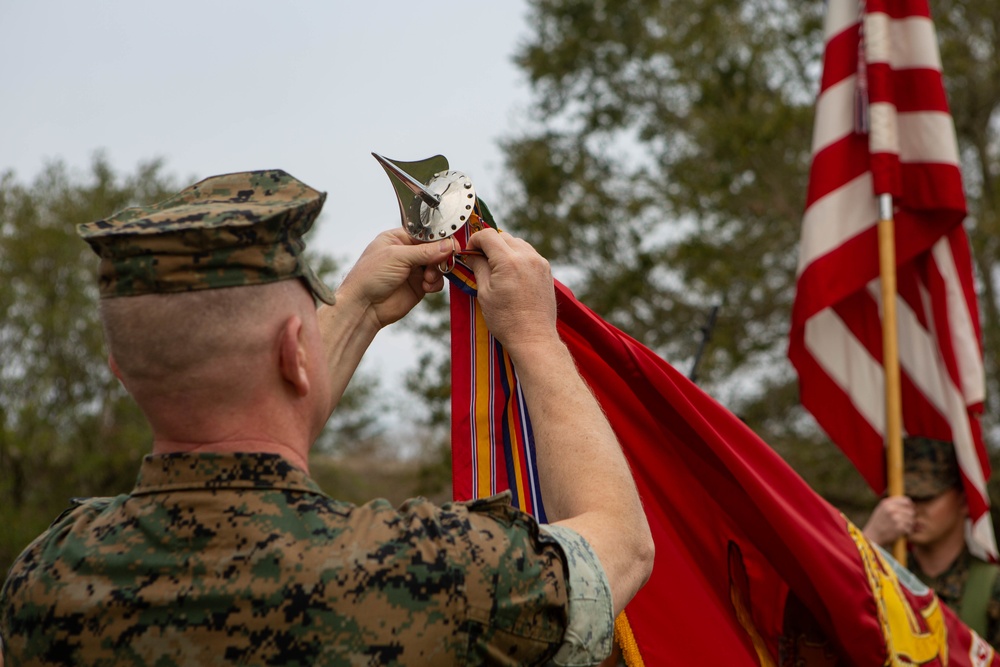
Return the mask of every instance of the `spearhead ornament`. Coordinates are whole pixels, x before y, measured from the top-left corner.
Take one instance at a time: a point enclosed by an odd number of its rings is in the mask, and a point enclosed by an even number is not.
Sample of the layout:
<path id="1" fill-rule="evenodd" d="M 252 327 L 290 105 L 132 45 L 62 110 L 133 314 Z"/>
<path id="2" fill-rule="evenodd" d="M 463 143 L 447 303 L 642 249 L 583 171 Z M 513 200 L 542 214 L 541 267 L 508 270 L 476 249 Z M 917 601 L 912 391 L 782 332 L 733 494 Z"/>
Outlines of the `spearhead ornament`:
<path id="1" fill-rule="evenodd" d="M 372 152 L 373 156 L 384 168 L 394 188 L 400 209 L 402 226 L 411 237 L 418 241 L 427 242 L 449 238 L 465 225 L 473 215 L 477 203 L 475 189 L 470 179 L 464 173 L 450 170 L 447 159 L 440 155 L 414 162 L 392 160 Z"/>

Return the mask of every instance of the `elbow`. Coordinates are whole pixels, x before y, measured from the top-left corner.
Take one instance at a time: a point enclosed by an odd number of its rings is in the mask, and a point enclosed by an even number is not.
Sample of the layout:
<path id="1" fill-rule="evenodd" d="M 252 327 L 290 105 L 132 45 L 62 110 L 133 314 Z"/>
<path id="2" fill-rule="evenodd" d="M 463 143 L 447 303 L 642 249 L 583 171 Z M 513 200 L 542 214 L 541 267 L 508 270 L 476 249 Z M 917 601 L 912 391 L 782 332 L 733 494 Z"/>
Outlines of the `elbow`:
<path id="1" fill-rule="evenodd" d="M 643 584 L 648 580 L 652 572 L 655 556 L 655 544 L 647 523 L 643 521 L 643 529 L 637 537 L 635 549 L 636 575 Z"/>
<path id="2" fill-rule="evenodd" d="M 619 588 L 612 586 L 612 590 L 616 592 L 616 615 L 648 581 L 652 573 L 655 556 L 655 545 L 645 520 L 632 534 L 629 540 L 620 545 L 625 549 L 620 552 L 619 568 L 620 577 L 617 581 L 621 584 Z"/>

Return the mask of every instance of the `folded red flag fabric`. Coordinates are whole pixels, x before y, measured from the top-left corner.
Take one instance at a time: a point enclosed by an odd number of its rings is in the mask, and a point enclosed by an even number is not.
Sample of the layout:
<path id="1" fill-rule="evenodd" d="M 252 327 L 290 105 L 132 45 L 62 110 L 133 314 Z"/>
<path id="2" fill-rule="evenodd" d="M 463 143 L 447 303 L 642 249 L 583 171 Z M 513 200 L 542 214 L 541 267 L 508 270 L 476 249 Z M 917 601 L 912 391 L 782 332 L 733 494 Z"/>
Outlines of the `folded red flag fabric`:
<path id="1" fill-rule="evenodd" d="M 731 665 L 826 664 L 887 665 L 985 665 L 993 662 L 993 649 L 966 628 L 921 584 L 897 573 L 889 557 L 872 548 L 853 525 L 815 492 L 742 422 L 658 356 L 587 309 L 564 286 L 557 284 L 559 331 L 614 428 L 636 478 L 656 544 L 656 560 L 652 578 L 628 606 L 615 628 L 629 664 Z M 474 276 L 459 263 L 452 275 L 453 482 L 456 499 L 468 499 L 511 488 L 519 506 L 543 518 L 544 481 L 535 470 L 529 415 L 519 393 L 515 370 L 501 348 L 488 334 L 474 298 Z"/>

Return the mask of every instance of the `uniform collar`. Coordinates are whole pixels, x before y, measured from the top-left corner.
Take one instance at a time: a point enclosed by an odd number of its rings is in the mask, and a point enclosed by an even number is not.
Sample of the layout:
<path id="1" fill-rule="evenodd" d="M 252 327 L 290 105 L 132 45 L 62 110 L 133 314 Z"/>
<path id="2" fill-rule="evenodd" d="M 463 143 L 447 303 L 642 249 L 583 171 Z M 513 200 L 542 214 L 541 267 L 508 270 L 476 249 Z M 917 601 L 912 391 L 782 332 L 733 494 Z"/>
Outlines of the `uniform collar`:
<path id="1" fill-rule="evenodd" d="M 275 489 L 324 494 L 317 484 L 302 470 L 278 454 L 252 453 L 174 453 L 144 456 L 132 495 L 138 495 L 186 490 L 224 489 Z"/>
<path id="2" fill-rule="evenodd" d="M 911 557 L 909 567 L 914 574 L 923 582 L 934 590 L 938 597 L 947 604 L 954 605 L 960 603 L 972 557 L 966 547 L 951 564 L 942 572 L 936 576 L 932 577 L 923 572 L 915 558 Z"/>

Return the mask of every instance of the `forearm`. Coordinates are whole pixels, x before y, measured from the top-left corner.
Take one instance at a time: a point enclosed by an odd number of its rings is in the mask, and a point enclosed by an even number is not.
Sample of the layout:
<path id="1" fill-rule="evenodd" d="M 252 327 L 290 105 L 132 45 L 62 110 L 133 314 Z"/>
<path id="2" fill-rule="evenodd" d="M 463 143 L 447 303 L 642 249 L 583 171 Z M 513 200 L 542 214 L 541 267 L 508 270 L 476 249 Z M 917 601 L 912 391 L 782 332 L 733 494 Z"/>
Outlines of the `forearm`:
<path id="1" fill-rule="evenodd" d="M 401 228 L 380 233 L 369 245 L 336 291 L 336 304 L 321 308 L 318 312 L 321 333 L 324 340 L 333 388 L 330 412 L 336 407 L 350 379 L 379 329 L 402 318 L 428 293 L 442 290 L 444 281 L 441 274 L 435 267 L 452 252 L 452 242 L 414 244 Z"/>
<path id="2" fill-rule="evenodd" d="M 361 360 L 380 328 L 373 319 L 366 305 L 339 292 L 337 302 L 332 306 L 323 306 L 318 312 L 319 324 L 325 347 L 327 366 L 332 382 L 332 398 L 330 408 L 331 414 L 339 402 Z"/>
<path id="3" fill-rule="evenodd" d="M 505 345 L 517 371 L 531 417 L 543 497 L 548 517 L 582 535 L 597 554 L 610 582 L 615 611 L 620 611 L 649 576 L 654 546 L 632 476 L 614 433 L 596 399 L 579 374 L 570 353 L 557 334 L 556 302 L 549 263 L 524 240 L 485 229 L 470 236 L 468 248 L 483 250 L 485 257 L 467 256 L 476 275 L 480 305 L 491 332 Z"/>
<path id="4" fill-rule="evenodd" d="M 597 401 L 577 371 L 569 351 L 561 341 L 556 341 L 520 349 L 512 353 L 531 416 L 544 503 L 550 520 L 574 529 L 586 538 L 598 555 L 611 583 L 616 612 L 622 609 L 648 577 L 652 556 L 652 543 L 644 512 L 628 465 L 613 431 Z"/>

